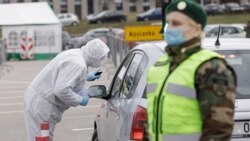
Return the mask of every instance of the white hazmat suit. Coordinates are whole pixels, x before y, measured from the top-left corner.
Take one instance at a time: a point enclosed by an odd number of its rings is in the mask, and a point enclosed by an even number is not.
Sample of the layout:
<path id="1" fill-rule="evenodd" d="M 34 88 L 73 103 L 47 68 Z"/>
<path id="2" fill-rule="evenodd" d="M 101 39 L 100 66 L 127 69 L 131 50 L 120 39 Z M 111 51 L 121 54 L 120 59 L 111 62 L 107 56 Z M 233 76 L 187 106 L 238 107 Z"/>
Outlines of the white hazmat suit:
<path id="1" fill-rule="evenodd" d="M 90 41 L 84 46 L 78 49 L 73 49 L 65 51 L 59 54 L 45 66 L 39 74 L 35 78 L 31 83 L 27 89 L 26 93 L 24 97 L 24 116 L 26 125 L 28 141 L 35 141 L 35 136 L 40 134 L 40 122 L 49 122 L 49 140 L 52 141 L 53 139 L 53 135 L 56 124 L 61 121 L 62 113 L 67 109 L 72 106 L 74 107 L 79 105 L 84 97 L 78 93 L 82 90 L 87 78 L 87 69 L 89 66 L 96 67 L 100 67 L 102 62 L 107 56 L 109 49 L 105 43 L 98 39 L 95 39 Z"/>

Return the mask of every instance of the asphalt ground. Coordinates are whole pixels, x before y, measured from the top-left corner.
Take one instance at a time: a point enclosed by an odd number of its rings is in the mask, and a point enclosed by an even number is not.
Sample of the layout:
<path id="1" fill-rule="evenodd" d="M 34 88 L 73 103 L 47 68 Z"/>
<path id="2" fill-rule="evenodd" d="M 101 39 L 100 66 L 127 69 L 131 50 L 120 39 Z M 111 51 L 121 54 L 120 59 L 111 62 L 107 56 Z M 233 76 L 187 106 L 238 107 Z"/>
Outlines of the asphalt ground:
<path id="1" fill-rule="evenodd" d="M 2 70 L 2 74 L 0 80 L 0 137 L 0 141 L 23 141 L 27 140 L 26 136 L 26 132 L 23 114 L 23 98 L 26 89 L 29 84 L 33 79 L 39 72 L 49 61 L 16 61 L 7 63 L 11 66 L 7 68 L 9 69 Z M 90 99 L 88 106 L 79 106 L 75 108 L 73 107 L 66 111 L 63 115 L 62 121 L 56 126 L 54 141 L 90 141 L 93 131 L 93 123 L 101 103 L 104 102 L 100 99 Z M 108 73 L 112 66 L 106 62 L 102 67 L 103 72 L 102 76 L 99 80 L 92 82 L 86 84 L 86 87 L 93 85 L 99 84 L 109 86 L 111 80 L 113 76 L 114 68 L 112 74 Z"/>

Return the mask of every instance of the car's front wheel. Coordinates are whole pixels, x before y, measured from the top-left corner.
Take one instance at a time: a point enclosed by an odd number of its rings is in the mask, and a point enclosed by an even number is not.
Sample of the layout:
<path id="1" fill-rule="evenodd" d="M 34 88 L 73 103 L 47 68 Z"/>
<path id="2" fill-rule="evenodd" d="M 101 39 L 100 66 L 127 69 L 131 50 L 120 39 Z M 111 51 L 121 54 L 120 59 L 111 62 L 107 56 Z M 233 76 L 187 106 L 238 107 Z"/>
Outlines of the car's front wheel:
<path id="1" fill-rule="evenodd" d="M 97 129 L 95 129 L 92 136 L 92 140 L 90 141 L 98 141 L 98 136 Z"/>
<path id="2" fill-rule="evenodd" d="M 75 26 L 79 25 L 78 24 L 77 22 L 74 22 L 70 25 Z"/>

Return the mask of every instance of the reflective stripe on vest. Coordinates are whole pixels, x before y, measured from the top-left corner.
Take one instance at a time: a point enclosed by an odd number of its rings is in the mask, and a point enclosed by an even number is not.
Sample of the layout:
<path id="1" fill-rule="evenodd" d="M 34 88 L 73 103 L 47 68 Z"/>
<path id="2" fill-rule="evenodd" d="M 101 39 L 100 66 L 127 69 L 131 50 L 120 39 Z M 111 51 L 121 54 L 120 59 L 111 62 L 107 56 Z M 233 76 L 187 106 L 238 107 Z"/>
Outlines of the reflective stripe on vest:
<path id="1" fill-rule="evenodd" d="M 150 93 L 155 92 L 158 85 L 157 83 L 151 83 L 153 84 L 148 84 L 147 87 L 147 93 Z"/>
<path id="2" fill-rule="evenodd" d="M 196 90 L 194 89 L 183 86 L 177 84 L 171 83 L 170 82 L 166 88 L 166 92 L 169 93 L 167 92 L 181 96 L 187 97 L 188 98 L 195 99 L 196 97 Z"/>
<path id="3" fill-rule="evenodd" d="M 197 98 L 196 97 L 196 90 L 194 89 L 179 85 L 173 83 L 169 83 L 167 87 L 166 88 L 166 92 L 172 93 L 177 95 L 182 96 L 193 99 Z M 157 83 L 151 83 L 153 84 L 148 84 L 147 87 L 147 93 L 151 93 L 155 92 L 158 85 Z"/>
<path id="4" fill-rule="evenodd" d="M 174 135 L 163 135 L 162 137 L 162 141 L 199 141 L 201 134 L 199 133 L 195 134 L 186 134 L 182 135 L 184 134 Z"/>

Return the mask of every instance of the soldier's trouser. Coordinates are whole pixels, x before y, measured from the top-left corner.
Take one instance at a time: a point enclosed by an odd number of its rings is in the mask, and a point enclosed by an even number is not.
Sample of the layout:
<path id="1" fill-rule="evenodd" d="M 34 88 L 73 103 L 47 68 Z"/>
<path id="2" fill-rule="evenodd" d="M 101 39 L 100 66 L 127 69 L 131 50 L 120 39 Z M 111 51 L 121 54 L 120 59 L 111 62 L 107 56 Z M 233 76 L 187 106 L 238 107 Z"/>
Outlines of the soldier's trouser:
<path id="1" fill-rule="evenodd" d="M 59 112 L 57 107 L 56 106 L 45 99 L 38 95 L 29 94 L 27 97 L 28 94 L 26 94 L 24 101 L 24 117 L 26 126 L 27 136 L 27 141 L 35 141 L 35 136 L 37 135 L 41 135 L 40 128 L 40 124 L 43 122 L 49 122 L 49 141 L 53 141 L 54 132 L 56 124 L 58 123 L 61 115 Z"/>

